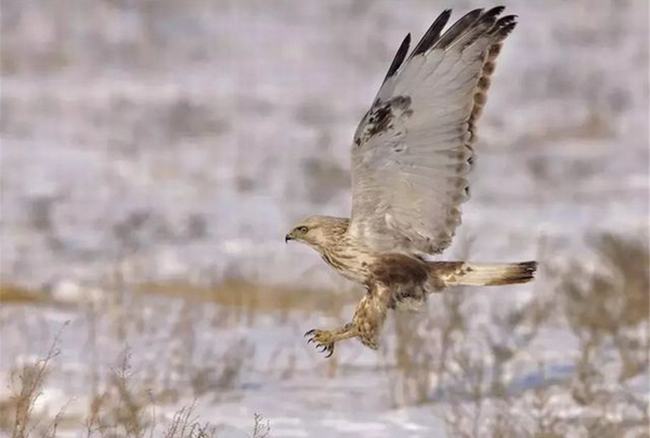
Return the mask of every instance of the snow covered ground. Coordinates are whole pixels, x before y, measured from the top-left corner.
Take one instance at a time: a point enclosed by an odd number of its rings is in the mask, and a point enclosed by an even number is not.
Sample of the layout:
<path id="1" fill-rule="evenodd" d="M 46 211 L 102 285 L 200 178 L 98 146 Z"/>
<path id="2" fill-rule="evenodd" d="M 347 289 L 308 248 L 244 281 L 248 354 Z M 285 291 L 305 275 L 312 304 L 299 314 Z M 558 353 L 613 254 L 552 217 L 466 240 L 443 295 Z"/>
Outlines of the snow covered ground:
<path id="1" fill-rule="evenodd" d="M 58 332 L 59 355 L 53 359 L 36 411 L 47 424 L 61 410 L 60 436 L 83 436 L 93 396 L 120 401 L 113 378 L 127 354 L 129 382 L 147 420 L 156 417 L 159 431 L 174 411 L 193 402 L 200 420 L 230 427 L 221 435 L 251 433 L 254 412 L 269 419 L 272 437 L 397 436 L 491 435 L 506 415 L 517 437 L 541 428 L 538 418 L 557 419 L 559 435 L 587 436 L 598 425 L 601 437 L 617 435 L 595 419 L 633 428 L 647 419 L 648 367 L 623 372 L 648 346 L 648 320 L 629 309 L 647 307 L 647 269 L 633 248 L 647 248 L 649 207 L 648 92 L 648 4 L 644 1 L 504 1 L 520 22 L 501 54 L 480 128 L 471 200 L 463 209 L 463 225 L 446 257 L 495 261 L 540 260 L 541 269 L 534 285 L 459 293 L 462 302 L 435 298 L 427 315 L 389 321 L 384 349 L 377 355 L 354 343 L 339 346 L 334 361 L 326 361 L 304 345 L 301 335 L 307 329 L 339 323 L 350 317 L 358 291 L 334 274 L 308 248 L 284 245 L 283 236 L 296 220 L 312 213 L 349 214 L 349 147 L 355 126 L 369 105 L 401 39 L 409 31 L 417 38 L 443 8 L 453 6 L 455 18 L 470 8 L 490 6 L 478 1 L 244 1 L 70 2 L 6 0 L 2 6 L 0 132 L 1 186 L 0 431 L 11 432 L 11 396 L 16 370 L 46 354 Z M 607 314 L 586 304 L 612 298 L 621 330 L 588 322 Z M 597 246 L 602 233 L 612 233 L 623 245 L 623 268 L 606 259 L 619 243 Z M 591 271 L 607 273 L 607 288 L 588 281 Z M 34 302 L 10 298 L 26 292 Z"/>

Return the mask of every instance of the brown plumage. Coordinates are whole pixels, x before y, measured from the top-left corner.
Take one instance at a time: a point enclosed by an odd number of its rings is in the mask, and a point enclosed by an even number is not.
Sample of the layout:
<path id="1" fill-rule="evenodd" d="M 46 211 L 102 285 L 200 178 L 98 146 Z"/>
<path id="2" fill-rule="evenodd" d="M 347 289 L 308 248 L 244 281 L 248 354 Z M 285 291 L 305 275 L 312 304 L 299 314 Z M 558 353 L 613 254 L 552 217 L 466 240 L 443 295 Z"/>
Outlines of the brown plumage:
<path id="1" fill-rule="evenodd" d="M 355 337 L 370 348 L 378 349 L 380 332 L 389 309 L 418 309 L 430 294 L 455 285 L 481 286 L 525 283 L 533 278 L 537 263 L 482 264 L 469 262 L 427 262 L 427 255 L 441 252 L 448 246 L 460 221 L 460 206 L 469 196 L 466 175 L 471 168 L 477 120 L 484 106 L 495 61 L 504 39 L 515 27 L 515 16 L 498 17 L 505 8 L 497 7 L 485 11 L 479 9 L 469 12 L 443 33 L 451 12 L 444 11 L 435 21 L 408 57 L 409 34 L 400 45 L 376 99 L 355 133 L 352 151 L 353 208 L 351 219 L 322 216 L 312 216 L 293 228 L 285 240 L 297 240 L 314 248 L 330 266 L 347 278 L 365 286 L 366 292 L 357 307 L 351 322 L 333 330 L 310 330 L 305 334 L 322 350 L 332 355 L 336 342 Z"/>

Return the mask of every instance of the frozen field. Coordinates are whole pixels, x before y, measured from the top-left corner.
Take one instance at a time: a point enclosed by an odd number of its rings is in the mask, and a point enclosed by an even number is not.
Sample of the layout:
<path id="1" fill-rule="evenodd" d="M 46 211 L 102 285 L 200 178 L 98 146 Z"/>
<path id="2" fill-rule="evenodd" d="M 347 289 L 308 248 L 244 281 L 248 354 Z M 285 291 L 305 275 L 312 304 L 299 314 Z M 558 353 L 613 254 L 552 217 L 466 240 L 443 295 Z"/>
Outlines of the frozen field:
<path id="1" fill-rule="evenodd" d="M 479 132 L 471 201 L 463 207 L 463 225 L 445 258 L 485 261 L 539 260 L 540 272 L 533 284 L 477 290 L 457 290 L 431 300 L 428 313 L 390 317 L 382 350 L 375 354 L 354 341 L 338 346 L 334 358 L 326 361 L 305 344 L 302 332 L 347 321 L 361 292 L 333 273 L 309 248 L 284 243 L 283 237 L 295 220 L 313 213 L 349 215 L 349 147 L 355 127 L 372 100 L 401 39 L 409 31 L 417 39 L 442 9 L 453 6 L 455 18 L 471 8 L 493 5 L 475 1 L 150 1 L 1 1 L 0 184 L 0 436 L 199 437 L 198 431 L 165 435 L 178 409 L 194 409 L 184 422 L 211 423 L 219 437 L 273 437 L 604 436 L 648 436 L 649 346 L 648 224 L 649 212 L 649 14 L 647 1 L 503 1 L 520 22 L 500 56 Z M 38 397 L 25 393 L 32 381 Z M 263 416 L 254 432 L 255 414 Z"/>

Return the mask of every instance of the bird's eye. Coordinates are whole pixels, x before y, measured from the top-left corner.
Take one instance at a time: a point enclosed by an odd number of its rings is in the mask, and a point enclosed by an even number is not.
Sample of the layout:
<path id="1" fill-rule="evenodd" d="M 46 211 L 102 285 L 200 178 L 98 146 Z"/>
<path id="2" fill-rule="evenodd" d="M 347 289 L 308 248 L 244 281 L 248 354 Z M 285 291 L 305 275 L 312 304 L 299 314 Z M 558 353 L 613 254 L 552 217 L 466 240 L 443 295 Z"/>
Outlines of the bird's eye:
<path id="1" fill-rule="evenodd" d="M 297 231 L 299 231 L 301 233 L 307 233 L 308 229 L 306 226 L 299 226 L 301 227 L 297 227 Z"/>

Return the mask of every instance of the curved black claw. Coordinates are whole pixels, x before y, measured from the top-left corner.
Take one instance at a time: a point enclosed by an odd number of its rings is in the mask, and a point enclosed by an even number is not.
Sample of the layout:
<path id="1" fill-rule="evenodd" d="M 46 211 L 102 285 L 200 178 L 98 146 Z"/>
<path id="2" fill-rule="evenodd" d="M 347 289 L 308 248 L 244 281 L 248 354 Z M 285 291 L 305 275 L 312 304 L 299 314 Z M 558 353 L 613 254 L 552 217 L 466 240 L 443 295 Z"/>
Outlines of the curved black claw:
<path id="1" fill-rule="evenodd" d="M 327 353 L 325 357 L 328 358 L 332 356 L 334 349 L 334 343 L 331 339 L 331 333 L 326 331 L 313 329 L 305 333 L 305 336 L 311 336 L 307 341 L 308 344 L 313 342 L 317 350 L 321 353 Z"/>
<path id="2" fill-rule="evenodd" d="M 328 344 L 317 344 L 317 348 L 319 352 L 319 353 L 323 353 L 327 352 L 327 353 L 324 358 L 328 358 L 332 356 L 334 349 L 334 345 L 335 344 L 332 343 Z"/>

